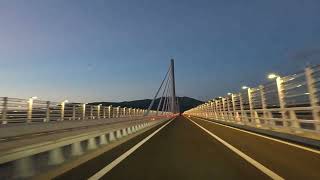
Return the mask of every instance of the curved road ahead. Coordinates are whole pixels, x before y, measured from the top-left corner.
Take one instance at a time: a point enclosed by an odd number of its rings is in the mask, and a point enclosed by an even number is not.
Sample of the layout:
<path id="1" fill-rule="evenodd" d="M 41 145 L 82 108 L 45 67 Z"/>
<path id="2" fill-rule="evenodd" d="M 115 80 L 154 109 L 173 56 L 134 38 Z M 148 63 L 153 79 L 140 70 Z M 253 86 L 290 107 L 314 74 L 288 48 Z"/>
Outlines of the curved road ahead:
<path id="1" fill-rule="evenodd" d="M 180 116 L 174 120 L 160 125 L 139 136 L 72 170 L 57 178 L 58 179 L 98 179 L 119 180 L 131 179 L 148 180 L 181 179 L 185 180 L 202 179 L 302 179 L 320 179 L 320 151 L 311 149 L 285 142 L 221 125 L 201 119 Z"/>

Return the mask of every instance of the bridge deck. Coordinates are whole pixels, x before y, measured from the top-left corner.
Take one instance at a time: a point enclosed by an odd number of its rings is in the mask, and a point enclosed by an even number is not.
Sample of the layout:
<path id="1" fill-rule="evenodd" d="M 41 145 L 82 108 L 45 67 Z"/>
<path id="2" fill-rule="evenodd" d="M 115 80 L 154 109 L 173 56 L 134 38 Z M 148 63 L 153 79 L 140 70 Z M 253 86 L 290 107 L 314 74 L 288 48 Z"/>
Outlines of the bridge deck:
<path id="1" fill-rule="evenodd" d="M 259 165 L 250 163 L 208 133 L 186 118 L 180 117 L 171 122 L 139 148 L 104 175 L 102 179 L 269 179 L 265 172 L 267 168 L 273 174 L 286 179 L 320 179 L 320 173 L 318 169 L 320 163 L 320 156 L 319 151 L 311 151 L 263 137 L 258 136 L 234 129 L 198 119 L 192 118 L 193 121 L 207 130 L 230 144 L 235 148 L 251 158 L 254 162 L 259 163 L 265 168 L 264 171 L 258 169 Z M 56 179 L 86 179 L 91 177 L 118 158 L 161 126 L 161 125 L 100 156 L 64 174 Z"/>

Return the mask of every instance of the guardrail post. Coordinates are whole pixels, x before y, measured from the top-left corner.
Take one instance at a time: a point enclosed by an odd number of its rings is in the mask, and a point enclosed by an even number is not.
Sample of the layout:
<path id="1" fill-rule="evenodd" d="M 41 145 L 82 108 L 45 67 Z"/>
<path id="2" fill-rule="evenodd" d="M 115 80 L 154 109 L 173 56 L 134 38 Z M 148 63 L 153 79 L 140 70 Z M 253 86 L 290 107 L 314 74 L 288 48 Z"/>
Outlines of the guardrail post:
<path id="1" fill-rule="evenodd" d="M 253 113 L 252 99 L 251 94 L 251 88 L 249 88 L 247 89 L 248 99 L 250 114 L 249 123 L 251 124 L 255 124 L 255 121 Z"/>
<path id="2" fill-rule="evenodd" d="M 214 118 L 214 103 L 212 100 L 210 103 L 210 108 L 211 112 L 210 117 L 211 119 Z"/>
<path id="3" fill-rule="evenodd" d="M 132 117 L 132 113 L 131 115 L 132 111 L 132 108 L 130 108 L 128 109 L 129 113 L 129 117 Z"/>
<path id="4" fill-rule="evenodd" d="M 267 116 L 267 111 L 266 113 L 267 108 L 266 99 L 264 91 L 264 86 L 260 85 L 259 87 L 260 91 L 261 103 L 262 107 L 263 117 L 264 124 L 270 125 L 270 124 L 269 120 L 266 119 L 270 117 Z"/>
<path id="5" fill-rule="evenodd" d="M 7 116 L 8 102 L 8 97 L 3 97 L 3 103 L 2 107 L 3 105 L 2 110 L 2 124 L 7 124 Z"/>
<path id="6" fill-rule="evenodd" d="M 230 109 L 230 105 L 229 98 L 227 95 L 226 99 L 227 105 L 228 116 L 226 117 L 228 117 L 228 121 L 232 121 L 232 118 L 230 114 L 231 113 Z"/>
<path id="7" fill-rule="evenodd" d="M 126 117 L 126 107 L 124 107 L 123 110 L 123 117 Z"/>
<path id="8" fill-rule="evenodd" d="M 220 116 L 218 106 L 218 101 L 217 100 L 213 101 L 215 102 L 216 116 L 216 120 L 219 120 L 220 118 Z"/>
<path id="9" fill-rule="evenodd" d="M 240 119 L 241 123 L 246 124 L 244 113 L 243 102 L 242 95 L 240 92 L 239 96 L 240 106 L 241 115 Z"/>
<path id="10" fill-rule="evenodd" d="M 49 122 L 50 120 L 50 101 L 47 101 L 46 106 L 46 117 L 45 122 Z"/>
<path id="11" fill-rule="evenodd" d="M 112 106 L 111 104 L 109 107 L 108 105 L 108 117 L 110 120 L 111 116 L 111 114 L 112 110 L 111 112 L 112 108 L 111 110 Z"/>
<path id="12" fill-rule="evenodd" d="M 249 105 L 251 120 L 251 122 L 257 126 L 257 127 L 261 127 L 260 121 L 258 117 L 257 117 L 255 112 L 254 109 L 252 99 L 252 89 L 250 88 L 248 88 L 248 93 Z"/>
<path id="13" fill-rule="evenodd" d="M 139 116 L 140 114 L 140 109 L 138 109 L 140 108 L 136 109 L 136 116 Z"/>
<path id="14" fill-rule="evenodd" d="M 100 119 L 100 115 L 101 105 L 98 105 L 97 108 L 97 119 Z"/>
<path id="15" fill-rule="evenodd" d="M 94 106 L 92 105 L 90 105 L 90 119 L 94 119 L 93 111 L 94 109 L 93 110 Z"/>
<path id="16" fill-rule="evenodd" d="M 282 81 L 283 80 L 279 77 L 277 77 L 276 80 L 278 94 L 280 107 L 280 110 L 282 118 L 283 125 L 284 127 L 288 127 L 288 122 L 284 121 L 288 118 L 287 117 L 285 109 L 285 99 L 284 101 L 285 96 L 283 92 Z"/>
<path id="17" fill-rule="evenodd" d="M 223 118 L 221 119 L 226 120 L 225 111 L 226 113 L 225 102 L 225 98 L 221 98 L 222 106 L 222 114 Z"/>
<path id="18" fill-rule="evenodd" d="M 76 120 L 76 105 L 73 105 L 72 110 L 72 120 Z"/>
<path id="19" fill-rule="evenodd" d="M 235 95 L 233 94 L 231 94 L 232 102 L 233 118 L 233 120 L 236 121 L 236 110 L 235 99 Z"/>
<path id="20" fill-rule="evenodd" d="M 320 111 L 318 103 L 319 103 L 317 97 L 317 90 L 315 86 L 316 81 L 315 80 L 313 77 L 313 69 L 309 67 L 308 66 L 305 70 L 305 74 L 306 78 L 308 91 L 309 97 L 310 105 L 312 109 L 313 120 L 315 120 L 315 129 L 318 131 L 320 131 L 320 114 L 319 116 Z"/>
<path id="21" fill-rule="evenodd" d="M 224 117 L 223 108 L 223 104 L 222 99 L 220 99 L 218 100 L 220 112 L 221 121 L 222 119 L 224 122 Z"/>
<path id="22" fill-rule="evenodd" d="M 103 106 L 103 117 L 105 120 L 106 116 L 106 107 Z"/>
<path id="23" fill-rule="evenodd" d="M 209 118 L 210 114 L 210 102 L 206 103 L 206 115 L 207 117 L 205 118 Z"/>
<path id="24" fill-rule="evenodd" d="M 121 117 L 120 116 L 120 107 L 117 107 L 117 118 Z"/>
<path id="25" fill-rule="evenodd" d="M 28 123 L 32 122 L 32 117 L 33 103 L 33 98 L 29 98 L 28 105 L 27 117 L 27 121 Z"/>
<path id="26" fill-rule="evenodd" d="M 64 121 L 65 111 L 65 101 L 61 103 L 61 121 Z"/>
<path id="27" fill-rule="evenodd" d="M 112 107 L 112 116 L 113 118 L 117 118 L 117 108 L 116 107 Z"/>
<path id="28" fill-rule="evenodd" d="M 83 104 L 82 107 L 82 119 L 85 120 L 86 112 L 86 104 Z"/>
<path id="29" fill-rule="evenodd" d="M 204 106 L 204 115 L 206 119 L 208 116 L 208 103 L 205 103 Z"/>
<path id="30" fill-rule="evenodd" d="M 217 108 L 217 104 L 216 100 L 213 100 L 214 114 L 214 119 L 217 120 L 218 120 L 218 113 L 217 115 L 218 111 Z M 195 110 L 198 111 L 198 110 L 199 109 Z M 196 113 L 197 113 L 197 112 L 196 111 Z"/>

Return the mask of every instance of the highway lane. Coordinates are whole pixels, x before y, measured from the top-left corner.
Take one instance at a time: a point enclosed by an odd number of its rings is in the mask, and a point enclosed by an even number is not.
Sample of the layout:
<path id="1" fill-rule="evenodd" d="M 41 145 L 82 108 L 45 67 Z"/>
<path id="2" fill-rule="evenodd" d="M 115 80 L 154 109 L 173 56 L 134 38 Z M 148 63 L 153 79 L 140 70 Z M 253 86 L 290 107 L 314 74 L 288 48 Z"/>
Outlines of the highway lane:
<path id="1" fill-rule="evenodd" d="M 132 154 L 127 157 L 102 177 L 102 179 L 156 179 L 211 179 L 270 179 L 267 175 L 252 165 L 191 122 L 183 117 L 179 117 L 171 122 L 138 148 Z M 112 162 L 131 148 L 143 140 L 143 139 L 157 130 L 158 127 L 106 153 L 102 156 L 88 162 L 57 178 L 58 179 L 86 179 L 94 175 Z"/>
<path id="2" fill-rule="evenodd" d="M 276 141 L 271 138 L 266 138 L 259 136 L 240 131 L 235 128 L 231 128 L 226 126 L 219 125 L 216 123 L 205 121 L 202 119 L 193 117 L 190 119 L 197 123 L 201 126 L 214 134 L 235 147 L 240 150 L 244 153 L 262 164 L 277 174 L 286 179 L 320 179 L 320 173 L 319 169 L 320 165 L 320 151 L 302 147 L 301 148 Z"/>

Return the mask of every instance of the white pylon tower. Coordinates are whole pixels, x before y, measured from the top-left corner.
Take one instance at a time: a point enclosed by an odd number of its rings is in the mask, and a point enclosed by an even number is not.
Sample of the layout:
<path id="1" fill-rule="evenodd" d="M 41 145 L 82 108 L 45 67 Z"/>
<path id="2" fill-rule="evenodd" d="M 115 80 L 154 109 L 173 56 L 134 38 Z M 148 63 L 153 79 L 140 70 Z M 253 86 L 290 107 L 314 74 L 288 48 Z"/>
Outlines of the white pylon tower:
<path id="1" fill-rule="evenodd" d="M 175 67 L 174 63 L 174 59 L 171 59 L 170 67 L 169 68 L 161 84 L 148 109 L 148 110 L 145 115 L 148 115 L 150 111 L 153 107 L 155 102 L 157 99 L 160 92 L 162 91 L 162 96 L 160 97 L 157 109 L 157 116 L 160 110 L 161 110 L 162 114 L 164 112 L 170 112 L 174 114 L 179 113 L 179 106 L 178 101 L 176 96 L 175 83 L 175 70 L 174 72 Z"/>
<path id="2" fill-rule="evenodd" d="M 171 71 L 170 76 L 171 74 L 171 86 L 172 90 L 171 94 L 172 92 L 171 96 L 172 100 L 171 101 L 171 108 L 172 106 L 171 112 L 175 114 L 177 113 L 177 106 L 176 108 L 177 104 L 176 98 L 175 83 L 175 79 L 174 64 L 174 59 L 171 59 L 171 63 L 170 67 Z"/>

